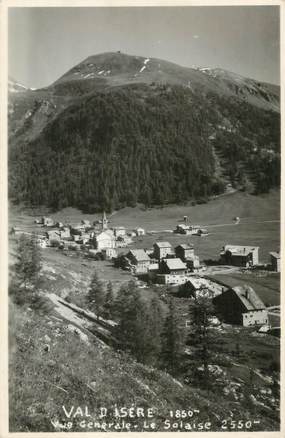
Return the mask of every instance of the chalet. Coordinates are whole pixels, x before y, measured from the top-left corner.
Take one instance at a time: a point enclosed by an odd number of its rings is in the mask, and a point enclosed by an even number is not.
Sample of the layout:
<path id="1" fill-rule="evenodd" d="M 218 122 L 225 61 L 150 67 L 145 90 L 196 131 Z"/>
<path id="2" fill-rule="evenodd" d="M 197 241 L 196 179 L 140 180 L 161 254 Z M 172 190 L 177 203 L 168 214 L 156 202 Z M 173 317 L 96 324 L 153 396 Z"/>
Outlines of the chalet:
<path id="1" fill-rule="evenodd" d="M 49 227 L 54 226 L 54 220 L 52 218 L 46 217 L 42 217 L 41 222 L 43 225 Z"/>
<path id="2" fill-rule="evenodd" d="M 191 296 L 196 297 L 200 296 L 209 297 L 213 297 L 215 294 L 208 280 L 204 278 L 200 277 L 191 277 L 189 276 L 185 285 L 183 288 L 183 294 L 186 296 Z"/>
<path id="3" fill-rule="evenodd" d="M 70 232 L 70 228 L 68 227 L 64 227 L 59 230 L 61 239 L 69 239 L 71 236 Z"/>
<path id="4" fill-rule="evenodd" d="M 192 270 L 196 270 L 200 268 L 200 262 L 199 257 L 194 254 L 194 248 L 192 245 L 184 244 L 179 244 L 175 249 L 175 253 L 176 257 L 180 258 L 183 262 L 185 262 L 188 268 Z"/>
<path id="5" fill-rule="evenodd" d="M 248 285 L 238 286 L 227 290 L 213 299 L 213 303 L 217 309 L 221 314 L 226 322 L 232 324 L 237 324 L 245 326 L 260 325 L 268 324 L 268 315 L 265 306 L 254 290 Z"/>
<path id="6" fill-rule="evenodd" d="M 120 248 L 126 247 L 133 242 L 131 238 L 132 237 L 130 237 L 126 235 L 122 236 L 120 235 L 116 240 L 116 246 L 118 247 L 122 247 Z"/>
<path id="7" fill-rule="evenodd" d="M 155 242 L 153 246 L 154 250 L 153 253 L 155 258 L 159 260 L 160 260 L 168 256 L 169 255 L 173 255 L 173 250 L 171 244 L 167 242 L 161 241 L 159 242 Z"/>
<path id="8" fill-rule="evenodd" d="M 136 236 L 136 232 L 134 231 L 129 231 L 127 234 L 127 236 L 131 237 L 135 237 Z"/>
<path id="9" fill-rule="evenodd" d="M 90 221 L 85 219 L 84 219 L 82 220 L 81 221 L 81 226 L 82 224 L 84 228 L 90 228 L 91 226 Z"/>
<path id="10" fill-rule="evenodd" d="M 84 231 L 84 227 L 83 229 L 82 227 L 77 225 L 78 226 L 72 226 L 70 230 L 71 235 L 73 236 L 78 235 L 76 236 L 81 236 Z"/>
<path id="11" fill-rule="evenodd" d="M 187 275 L 175 274 L 156 274 L 155 278 L 155 282 L 159 284 L 174 285 L 181 285 L 185 284 L 188 280 L 189 277 Z"/>
<path id="12" fill-rule="evenodd" d="M 158 274 L 159 270 L 159 264 L 157 263 L 151 263 L 148 268 L 148 272 L 149 278 L 154 279 L 155 279 L 157 274 Z"/>
<path id="13" fill-rule="evenodd" d="M 126 228 L 122 226 L 118 226 L 120 227 L 113 227 L 114 236 L 117 238 L 120 237 L 124 237 L 126 234 Z"/>
<path id="14" fill-rule="evenodd" d="M 82 221 L 78 224 L 73 226 L 72 229 L 75 230 L 79 231 L 84 232 L 85 228 L 85 226 L 82 222 L 84 221 Z"/>
<path id="15" fill-rule="evenodd" d="M 270 252 L 271 266 L 273 271 L 278 272 L 280 272 L 281 268 L 280 263 L 280 253 L 276 252 Z"/>
<path id="16" fill-rule="evenodd" d="M 143 228 L 139 227 L 138 227 L 134 230 L 137 236 L 141 236 L 145 235 L 145 230 Z"/>
<path id="17" fill-rule="evenodd" d="M 224 264 L 243 267 L 248 267 L 258 265 L 259 261 L 259 247 L 245 246 L 229 245 L 225 245 L 222 250 L 220 254 L 221 259 L 221 263 Z"/>
<path id="18" fill-rule="evenodd" d="M 189 225 L 183 224 L 179 224 L 176 226 L 175 233 L 182 234 L 191 234 L 191 233 Z"/>
<path id="19" fill-rule="evenodd" d="M 130 262 L 130 264 L 135 266 L 135 271 L 138 275 L 139 274 L 147 273 L 149 267 L 151 263 L 151 261 L 149 257 L 146 252 L 142 249 L 133 249 L 135 250 L 130 250 L 126 256 Z"/>
<path id="20" fill-rule="evenodd" d="M 89 242 L 90 241 L 90 237 L 89 233 L 82 233 L 81 236 L 77 236 L 79 237 L 76 241 L 81 244 L 85 244 Z"/>
<path id="21" fill-rule="evenodd" d="M 107 248 L 103 250 L 102 251 L 102 252 L 104 259 L 109 260 L 116 258 L 118 254 L 117 255 L 117 250 L 114 248 Z"/>
<path id="22" fill-rule="evenodd" d="M 164 259 L 160 262 L 159 266 L 159 270 L 160 274 L 166 274 L 181 275 L 186 274 L 187 270 L 187 267 L 185 263 L 179 258 L 170 258 L 168 259 Z"/>
<path id="23" fill-rule="evenodd" d="M 46 235 L 49 241 L 55 240 L 60 241 L 61 237 L 60 235 L 60 231 L 55 229 L 49 231 L 48 232 L 47 230 Z"/>
<path id="24" fill-rule="evenodd" d="M 177 258 L 179 258 L 184 262 L 186 262 L 186 260 L 193 259 L 194 255 L 194 248 L 192 245 L 186 244 L 181 244 L 175 247 L 175 254 Z"/>
<path id="25" fill-rule="evenodd" d="M 79 234 L 72 234 L 72 240 L 75 242 L 79 242 L 81 239 L 81 233 Z"/>
<path id="26" fill-rule="evenodd" d="M 109 230 L 105 230 L 101 232 L 93 237 L 93 242 L 96 249 L 100 251 L 100 250 L 108 248 L 115 248 L 116 246 L 115 238 L 113 234 L 108 232 Z"/>

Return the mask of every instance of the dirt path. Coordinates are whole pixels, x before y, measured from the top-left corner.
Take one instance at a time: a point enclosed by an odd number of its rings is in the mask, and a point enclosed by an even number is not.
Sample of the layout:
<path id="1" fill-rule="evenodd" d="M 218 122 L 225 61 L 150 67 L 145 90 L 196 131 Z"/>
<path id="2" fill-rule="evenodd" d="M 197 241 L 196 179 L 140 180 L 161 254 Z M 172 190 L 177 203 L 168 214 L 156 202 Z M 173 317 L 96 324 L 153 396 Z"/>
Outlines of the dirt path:
<path id="1" fill-rule="evenodd" d="M 115 345 L 118 343 L 111 332 L 112 328 L 115 324 L 113 321 L 109 321 L 102 319 L 98 320 L 95 314 L 91 312 L 84 310 L 73 304 L 67 302 L 53 293 L 47 293 L 44 295 L 51 300 L 55 306 L 55 310 L 63 319 L 67 321 L 79 330 L 78 334 L 83 340 L 86 339 L 84 335 L 81 335 L 80 330 L 82 330 L 85 335 L 91 334 L 96 336 L 99 341 L 109 344 Z"/>

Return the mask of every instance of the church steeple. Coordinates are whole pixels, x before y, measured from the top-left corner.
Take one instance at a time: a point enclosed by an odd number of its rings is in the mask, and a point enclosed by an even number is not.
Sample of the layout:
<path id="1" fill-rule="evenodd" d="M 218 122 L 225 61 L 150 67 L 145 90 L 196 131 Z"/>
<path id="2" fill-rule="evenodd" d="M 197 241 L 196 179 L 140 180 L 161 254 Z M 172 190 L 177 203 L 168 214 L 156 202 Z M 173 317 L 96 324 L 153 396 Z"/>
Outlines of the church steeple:
<path id="1" fill-rule="evenodd" d="M 102 221 L 102 229 L 104 230 L 108 228 L 108 222 L 107 220 L 105 211 L 103 212 Z"/>

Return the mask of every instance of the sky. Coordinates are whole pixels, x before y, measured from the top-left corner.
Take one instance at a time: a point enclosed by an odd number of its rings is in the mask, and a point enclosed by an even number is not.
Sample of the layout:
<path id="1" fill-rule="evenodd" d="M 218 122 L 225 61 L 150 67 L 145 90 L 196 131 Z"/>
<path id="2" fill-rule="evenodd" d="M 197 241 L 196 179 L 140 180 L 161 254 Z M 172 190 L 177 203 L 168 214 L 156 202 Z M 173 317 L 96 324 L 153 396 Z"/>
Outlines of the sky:
<path id="1" fill-rule="evenodd" d="M 74 66 L 89 56 L 104 52 L 119 51 L 132 55 L 160 58 L 188 67 L 198 66 L 203 67 L 220 67 L 251 78 L 276 84 L 280 84 L 279 35 L 279 6 L 229 6 L 223 7 L 194 6 L 188 7 L 72 7 L 58 8 L 52 7 L 22 8 L 9 8 L 8 39 L 9 75 L 26 86 L 37 88 L 49 85 Z"/>

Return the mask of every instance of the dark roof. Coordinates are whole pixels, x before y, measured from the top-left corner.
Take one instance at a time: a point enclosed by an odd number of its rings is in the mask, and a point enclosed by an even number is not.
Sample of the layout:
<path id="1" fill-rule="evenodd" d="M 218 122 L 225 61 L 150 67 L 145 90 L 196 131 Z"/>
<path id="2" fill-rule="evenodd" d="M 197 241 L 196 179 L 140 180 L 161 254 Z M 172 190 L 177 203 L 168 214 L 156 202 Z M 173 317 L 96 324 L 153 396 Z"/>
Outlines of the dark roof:
<path id="1" fill-rule="evenodd" d="M 252 310 L 265 309 L 265 305 L 259 297 L 254 290 L 254 289 L 247 285 L 242 285 L 244 286 L 237 286 L 231 289 L 233 290 L 244 305 L 248 311 Z"/>
<path id="2" fill-rule="evenodd" d="M 185 250 L 189 249 L 193 249 L 194 247 L 193 245 L 185 244 L 180 244 L 175 248 L 179 248 L 180 247 L 184 249 Z"/>

